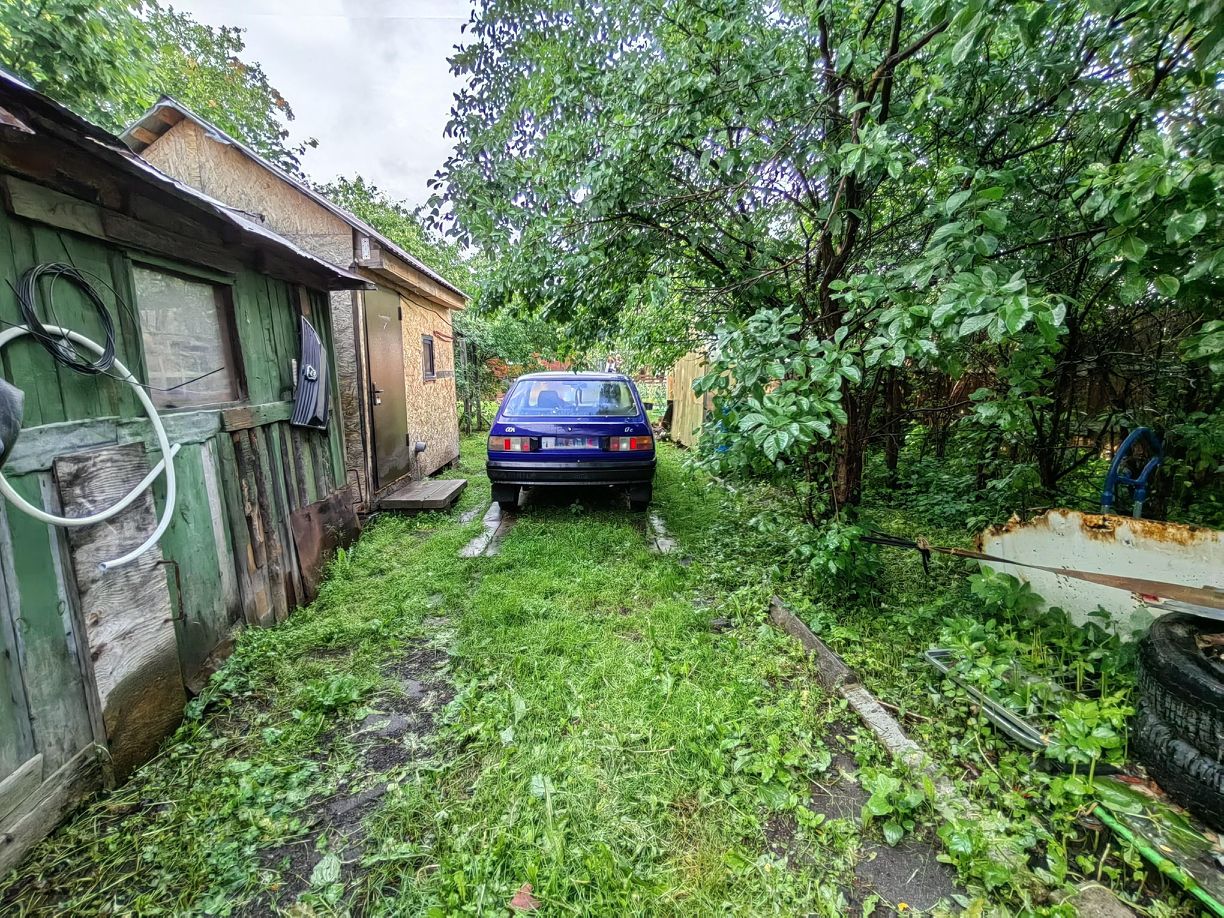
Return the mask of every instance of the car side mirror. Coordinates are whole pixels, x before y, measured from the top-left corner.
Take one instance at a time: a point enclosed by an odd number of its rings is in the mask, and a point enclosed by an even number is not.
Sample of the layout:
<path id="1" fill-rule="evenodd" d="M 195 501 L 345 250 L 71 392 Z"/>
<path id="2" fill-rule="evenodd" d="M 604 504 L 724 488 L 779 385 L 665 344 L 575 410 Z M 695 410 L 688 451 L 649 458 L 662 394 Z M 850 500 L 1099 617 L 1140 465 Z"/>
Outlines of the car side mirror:
<path id="1" fill-rule="evenodd" d="M 650 411 L 654 409 L 654 404 L 651 402 L 643 402 L 643 407 L 645 411 Z"/>

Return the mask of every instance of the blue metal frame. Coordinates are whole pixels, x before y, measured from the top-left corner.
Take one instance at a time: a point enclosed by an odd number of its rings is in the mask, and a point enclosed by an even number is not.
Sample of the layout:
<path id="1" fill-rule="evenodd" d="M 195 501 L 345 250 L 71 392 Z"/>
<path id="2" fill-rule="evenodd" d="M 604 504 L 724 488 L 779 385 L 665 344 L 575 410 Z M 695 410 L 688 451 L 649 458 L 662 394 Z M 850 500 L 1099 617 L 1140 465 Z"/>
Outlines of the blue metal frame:
<path id="1" fill-rule="evenodd" d="M 1114 455 L 1106 477 L 1102 495 L 1101 508 L 1103 513 L 1112 512 L 1117 485 L 1127 485 L 1134 488 L 1133 501 L 1133 517 L 1138 518 L 1142 517 L 1143 505 L 1147 494 L 1148 482 L 1155 469 L 1163 462 L 1163 446 L 1150 427 L 1142 427 L 1134 430 L 1128 435 Z M 1146 438 L 1156 454 L 1148 461 L 1140 474 L 1135 478 L 1124 475 L 1121 470 L 1122 462 L 1134 444 L 1141 438 Z"/>

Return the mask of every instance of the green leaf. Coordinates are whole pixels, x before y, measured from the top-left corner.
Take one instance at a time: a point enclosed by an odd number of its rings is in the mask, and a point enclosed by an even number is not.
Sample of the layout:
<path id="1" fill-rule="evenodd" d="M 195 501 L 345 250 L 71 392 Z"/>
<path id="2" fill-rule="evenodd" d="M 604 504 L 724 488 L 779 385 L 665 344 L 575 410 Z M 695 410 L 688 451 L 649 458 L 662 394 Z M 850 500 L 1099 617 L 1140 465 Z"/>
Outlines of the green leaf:
<path id="1" fill-rule="evenodd" d="M 950 302 L 942 304 L 935 309 L 931 317 L 932 325 L 939 329 L 945 324 L 944 320 L 958 312 L 959 308 L 958 304 Z"/>
<path id="2" fill-rule="evenodd" d="M 882 828 L 885 840 L 889 846 L 894 847 L 901 841 L 904 836 L 905 832 L 904 828 L 898 823 L 890 820 L 884 823 Z"/>
<path id="3" fill-rule="evenodd" d="M 996 315 L 987 313 L 968 317 L 962 323 L 958 333 L 959 337 L 967 337 L 977 333 L 986 328 L 994 319 Z"/>
<path id="4" fill-rule="evenodd" d="M 326 886 L 339 880 L 341 868 L 340 858 L 334 853 L 328 853 L 313 868 L 310 878 L 310 885 L 314 887 Z"/>
<path id="5" fill-rule="evenodd" d="M 883 792 L 878 792 L 872 794 L 864 805 L 864 813 L 872 817 L 880 817 L 888 815 L 894 812 L 894 808 L 888 797 Z"/>
<path id="6" fill-rule="evenodd" d="M 1188 213 L 1178 214 L 1169 220 L 1166 229 L 1166 241 L 1170 243 L 1179 243 L 1194 237 L 1205 227 L 1207 218 L 1205 211 L 1197 210 Z"/>
<path id="7" fill-rule="evenodd" d="M 1162 295 L 1170 298 L 1175 296 L 1180 288 L 1180 282 L 1178 278 L 1167 274 L 1157 275 L 1154 281 L 1156 288 Z"/>
<path id="8" fill-rule="evenodd" d="M 762 448 L 767 458 L 772 461 L 776 459 L 782 449 L 783 435 L 779 432 L 775 432 L 767 436 L 762 444 Z"/>
<path id="9" fill-rule="evenodd" d="M 980 214 L 980 218 L 984 226 L 989 230 L 996 233 L 1002 231 L 1007 225 L 1008 221 L 1007 217 L 1002 211 L 995 209 L 989 209 L 984 211 Z"/>
<path id="10" fill-rule="evenodd" d="M 976 30 L 972 30 L 965 33 L 957 42 L 954 46 L 951 55 L 951 60 L 954 65 L 959 65 L 966 59 L 976 40 L 977 36 Z"/>
<path id="11" fill-rule="evenodd" d="M 1216 193 L 1215 183 L 1209 174 L 1200 173 L 1191 180 L 1188 187 L 1188 194 L 1191 201 L 1198 205 L 1208 205 L 1214 200 Z"/>
<path id="12" fill-rule="evenodd" d="M 961 206 L 967 201 L 972 192 L 968 190 L 961 190 L 951 195 L 944 204 L 944 211 L 946 215 L 951 216 Z"/>
<path id="13" fill-rule="evenodd" d="M 1122 241 L 1120 245 L 1120 251 L 1124 257 L 1133 262 L 1139 262 L 1144 256 L 1149 248 L 1143 240 L 1133 235 L 1127 235 Z"/>

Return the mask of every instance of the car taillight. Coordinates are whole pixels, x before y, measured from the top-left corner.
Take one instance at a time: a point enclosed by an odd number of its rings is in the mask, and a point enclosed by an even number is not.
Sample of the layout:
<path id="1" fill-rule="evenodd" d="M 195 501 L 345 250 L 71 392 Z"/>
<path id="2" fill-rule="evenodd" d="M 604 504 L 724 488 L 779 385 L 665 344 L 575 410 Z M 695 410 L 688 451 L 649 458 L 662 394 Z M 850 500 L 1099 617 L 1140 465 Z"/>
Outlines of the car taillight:
<path id="1" fill-rule="evenodd" d="M 531 438 L 527 437 L 495 436 L 490 436 L 488 443 L 488 451 L 531 452 Z"/>
<path id="2" fill-rule="evenodd" d="M 611 451 L 627 451 L 650 450 L 654 450 L 654 441 L 652 436 L 636 436 L 632 437 L 610 437 L 608 448 Z"/>

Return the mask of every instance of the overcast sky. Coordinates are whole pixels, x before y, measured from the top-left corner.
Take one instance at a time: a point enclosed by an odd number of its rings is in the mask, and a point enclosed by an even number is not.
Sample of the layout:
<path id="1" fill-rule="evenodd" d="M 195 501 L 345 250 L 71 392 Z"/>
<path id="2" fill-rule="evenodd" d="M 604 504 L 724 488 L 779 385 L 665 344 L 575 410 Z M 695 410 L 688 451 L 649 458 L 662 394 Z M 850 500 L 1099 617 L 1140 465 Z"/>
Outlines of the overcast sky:
<path id="1" fill-rule="evenodd" d="M 444 133 L 457 83 L 446 61 L 461 38 L 460 27 L 469 18 L 469 0 L 172 0 L 171 5 L 208 24 L 244 27 L 245 59 L 261 63 L 270 81 L 288 100 L 297 118 L 289 127 L 294 141 L 315 137 L 320 145 L 302 158 L 303 169 L 316 181 L 328 181 L 339 175 L 361 174 L 393 196 L 414 205 L 424 202 L 430 193 L 425 182 L 442 166 L 451 146 Z"/>

